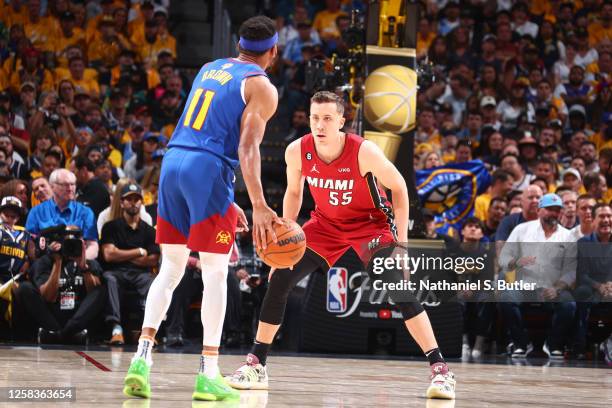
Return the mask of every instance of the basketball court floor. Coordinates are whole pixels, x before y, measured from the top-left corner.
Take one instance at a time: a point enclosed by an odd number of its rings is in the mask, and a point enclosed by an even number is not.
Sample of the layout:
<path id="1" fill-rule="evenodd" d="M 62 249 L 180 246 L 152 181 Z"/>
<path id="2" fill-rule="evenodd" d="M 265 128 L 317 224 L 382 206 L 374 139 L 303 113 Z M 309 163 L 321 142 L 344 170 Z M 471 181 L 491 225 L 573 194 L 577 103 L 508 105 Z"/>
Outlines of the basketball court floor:
<path id="1" fill-rule="evenodd" d="M 0 402 L 0 407 L 52 406 L 61 407 L 89 406 L 94 407 L 249 407 L 425 407 L 430 408 L 475 407 L 612 407 L 612 370 L 602 367 L 571 367 L 566 363 L 536 365 L 482 364 L 449 362 L 458 379 L 456 401 L 428 400 L 423 397 L 427 386 L 428 366 L 425 361 L 354 358 L 332 358 L 325 356 L 271 356 L 268 361 L 271 391 L 242 391 L 240 402 L 191 402 L 191 395 L 198 363 L 198 354 L 155 353 L 151 376 L 153 393 L 152 400 L 129 399 L 122 394 L 122 382 L 133 352 L 121 349 L 45 349 L 38 347 L 22 347 L 0 346 L 0 387 L 76 387 L 76 402 Z M 220 359 L 221 369 L 224 374 L 230 373 L 242 364 L 245 358 L 242 354 L 222 355 Z"/>

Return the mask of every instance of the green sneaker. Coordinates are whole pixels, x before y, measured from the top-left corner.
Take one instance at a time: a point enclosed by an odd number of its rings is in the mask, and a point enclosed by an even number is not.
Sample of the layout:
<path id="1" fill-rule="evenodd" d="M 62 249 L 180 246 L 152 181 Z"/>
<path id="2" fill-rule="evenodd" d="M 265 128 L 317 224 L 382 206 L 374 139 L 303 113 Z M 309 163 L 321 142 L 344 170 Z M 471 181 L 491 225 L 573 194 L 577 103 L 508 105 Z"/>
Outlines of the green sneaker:
<path id="1" fill-rule="evenodd" d="M 219 373 L 215 379 L 210 379 L 202 373 L 198 373 L 196 379 L 195 386 L 192 398 L 196 400 L 211 401 L 239 399 L 240 397 L 239 393 L 231 388 Z"/>
<path id="2" fill-rule="evenodd" d="M 138 358 L 130 365 L 128 372 L 124 380 L 124 387 L 123 391 L 126 396 L 131 396 L 143 398 L 151 398 L 151 391 L 149 381 L 149 374 L 150 368 L 147 364 L 144 358 Z"/>

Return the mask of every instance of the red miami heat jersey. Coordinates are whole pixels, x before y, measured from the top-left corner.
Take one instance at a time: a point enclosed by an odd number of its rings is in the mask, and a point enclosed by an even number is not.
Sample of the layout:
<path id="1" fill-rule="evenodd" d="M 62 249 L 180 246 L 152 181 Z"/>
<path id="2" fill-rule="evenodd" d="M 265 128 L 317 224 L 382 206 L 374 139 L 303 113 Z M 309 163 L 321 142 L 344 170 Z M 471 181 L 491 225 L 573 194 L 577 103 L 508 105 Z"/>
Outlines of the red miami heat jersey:
<path id="1" fill-rule="evenodd" d="M 378 188 L 376 180 L 371 173 L 362 177 L 359 170 L 358 155 L 363 138 L 354 134 L 347 134 L 344 148 L 340 156 L 329 164 L 322 161 L 316 153 L 313 134 L 302 136 L 301 147 L 302 173 L 308 185 L 316 206 L 311 214 L 312 218 L 338 227 L 344 232 L 358 231 L 367 226 L 368 230 L 376 229 L 387 230 L 396 236 L 392 208 L 384 192 Z"/>

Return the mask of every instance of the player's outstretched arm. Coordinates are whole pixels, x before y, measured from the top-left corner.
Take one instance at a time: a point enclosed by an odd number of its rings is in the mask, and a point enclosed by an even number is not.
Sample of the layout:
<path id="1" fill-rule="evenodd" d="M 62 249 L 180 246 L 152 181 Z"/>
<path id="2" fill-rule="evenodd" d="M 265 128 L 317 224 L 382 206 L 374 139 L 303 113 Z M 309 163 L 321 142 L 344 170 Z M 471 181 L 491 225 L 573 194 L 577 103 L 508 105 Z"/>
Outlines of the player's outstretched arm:
<path id="1" fill-rule="evenodd" d="M 407 242 L 409 215 L 409 201 L 406 183 L 404 178 L 394 165 L 393 163 L 389 161 L 377 145 L 367 140 L 363 142 L 359 151 L 359 161 L 360 173 L 364 175 L 371 172 L 383 186 L 391 190 L 392 196 L 392 201 L 399 242 Z"/>
<path id="2" fill-rule="evenodd" d="M 283 201 L 283 218 L 294 220 L 297 220 L 302 203 L 303 197 L 304 178 L 301 172 L 301 138 L 291 143 L 287 148 L 285 152 L 285 158 L 287 169 L 287 187 Z"/>
<path id="3" fill-rule="evenodd" d="M 261 180 L 261 158 L 259 148 L 264 136 L 267 121 L 271 118 L 277 108 L 278 96 L 276 89 L 265 76 L 257 76 L 246 79 L 245 94 L 246 106 L 242 115 L 240 141 L 238 153 L 243 176 L 253 208 L 253 237 L 257 248 L 264 248 L 267 241 L 267 236 L 276 242 L 276 238 L 272 226 L 273 222 L 279 222 L 276 214 L 265 202 Z"/>

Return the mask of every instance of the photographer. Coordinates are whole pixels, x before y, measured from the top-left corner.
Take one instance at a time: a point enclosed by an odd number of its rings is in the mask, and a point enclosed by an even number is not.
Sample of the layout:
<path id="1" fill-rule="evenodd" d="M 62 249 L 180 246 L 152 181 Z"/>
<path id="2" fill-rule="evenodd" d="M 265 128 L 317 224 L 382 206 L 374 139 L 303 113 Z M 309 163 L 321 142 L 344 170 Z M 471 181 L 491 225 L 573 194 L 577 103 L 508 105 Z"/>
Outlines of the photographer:
<path id="1" fill-rule="evenodd" d="M 103 225 L 101 236 L 102 250 L 102 256 L 106 263 L 104 277 L 107 283 L 110 310 L 105 320 L 112 326 L 111 344 L 124 344 L 123 331 L 121 324 L 121 292 L 126 289 L 131 288 L 136 290 L 141 298 L 145 299 L 153 279 L 153 268 L 158 265 L 160 249 L 155 242 L 155 229 L 140 219 L 140 212 L 143 198 L 141 188 L 136 184 L 128 184 L 121 190 L 121 202 L 122 216 Z"/>
<path id="2" fill-rule="evenodd" d="M 68 137 L 72 140 L 76 137 L 76 130 L 74 124 L 69 115 L 70 111 L 65 103 L 59 103 L 59 96 L 53 91 L 42 92 L 39 98 L 39 106 L 37 111 L 29 120 L 29 128 L 31 134 L 37 134 L 45 125 L 55 130 L 59 138 Z"/>
<path id="3" fill-rule="evenodd" d="M 55 226 L 41 232 L 41 250 L 45 249 L 46 253 L 33 264 L 30 272 L 32 282 L 23 282 L 15 293 L 21 309 L 28 315 L 29 319 L 22 319 L 23 324 L 32 319 L 38 326 L 38 343 L 56 343 L 64 341 L 71 341 L 81 344 L 87 343 L 87 327 L 101 312 L 105 303 L 105 292 L 101 284 L 101 269 L 97 261 L 87 261 L 85 257 L 85 247 L 81 230 L 76 226 L 59 227 Z M 46 242 L 50 242 L 47 247 Z"/>

